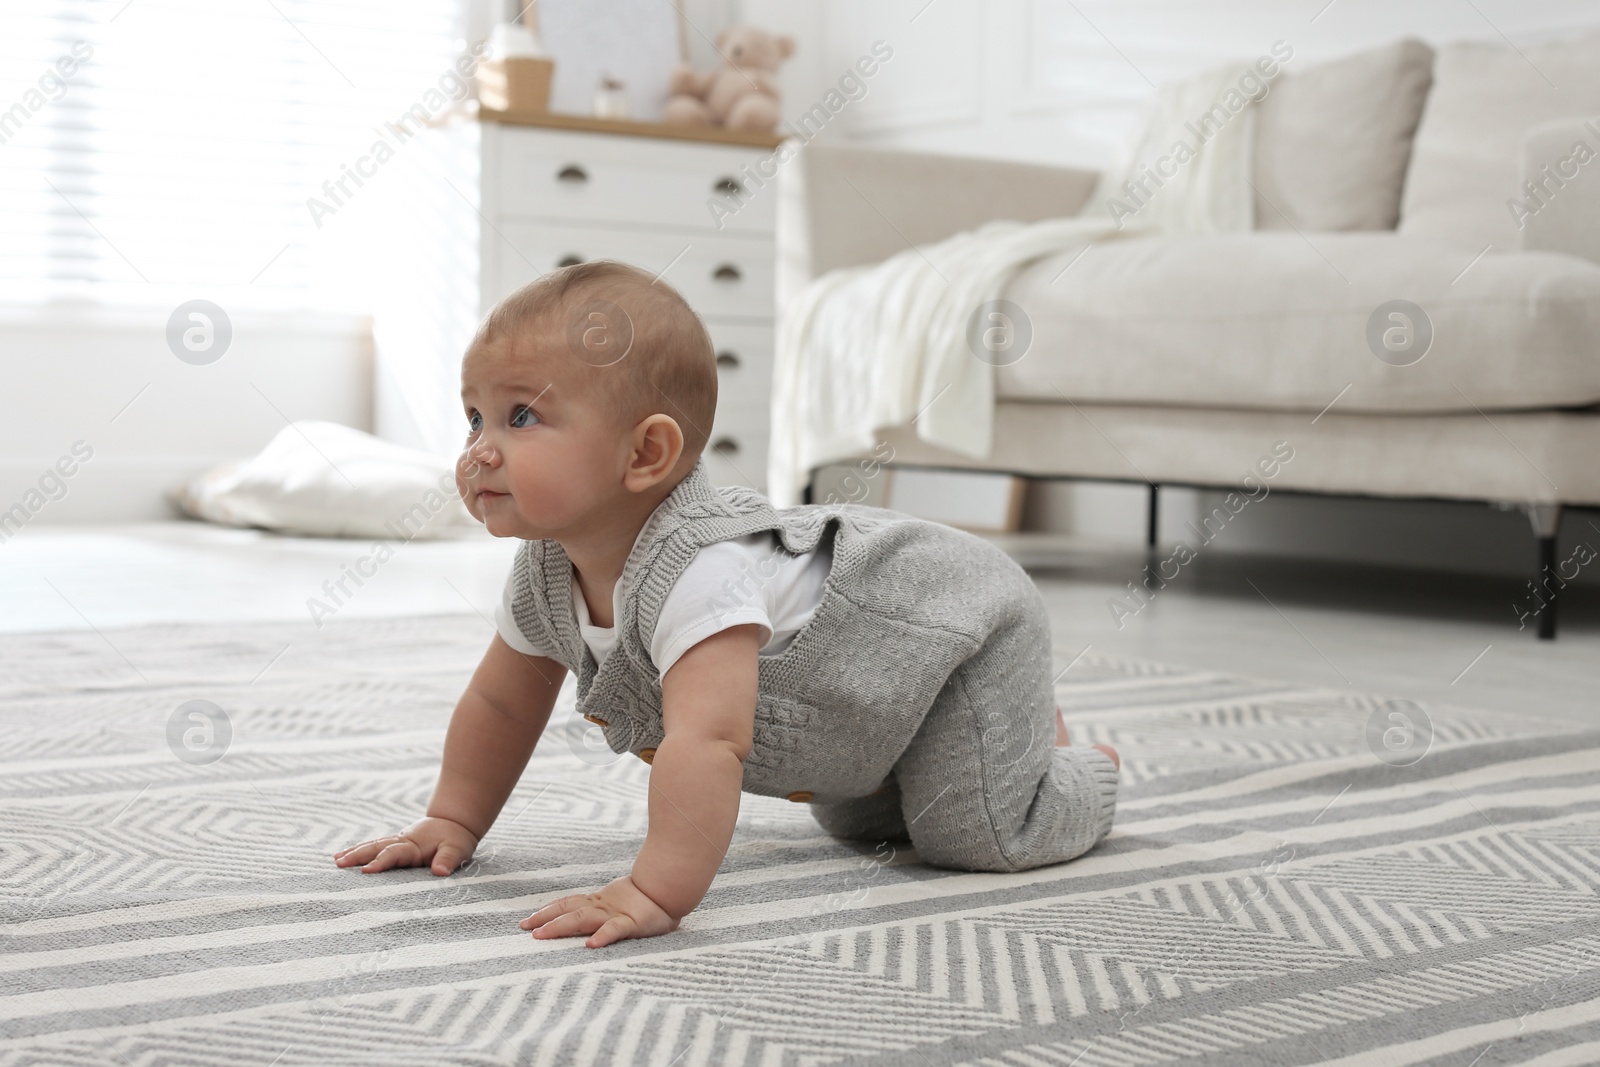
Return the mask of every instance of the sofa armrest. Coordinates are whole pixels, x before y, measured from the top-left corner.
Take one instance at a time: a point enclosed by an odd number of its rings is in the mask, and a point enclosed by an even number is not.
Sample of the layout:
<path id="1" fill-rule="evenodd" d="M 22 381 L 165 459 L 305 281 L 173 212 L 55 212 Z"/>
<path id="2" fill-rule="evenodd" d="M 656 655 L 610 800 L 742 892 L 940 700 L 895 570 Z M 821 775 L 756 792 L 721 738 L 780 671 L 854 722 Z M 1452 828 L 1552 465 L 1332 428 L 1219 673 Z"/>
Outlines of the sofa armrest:
<path id="1" fill-rule="evenodd" d="M 1562 252 L 1600 262 L 1600 157 L 1600 121 L 1572 117 L 1546 121 L 1530 128 L 1524 138 L 1520 196 L 1512 197 L 1508 205 L 1520 228 L 1522 250 Z"/>
<path id="2" fill-rule="evenodd" d="M 777 295 L 780 309 L 813 278 L 833 269 L 878 262 L 912 245 L 932 242 L 997 219 L 1031 221 L 1074 215 L 1091 193 L 1098 174 L 1081 169 L 883 149 L 808 145 L 801 147 L 780 171 L 777 210 Z"/>

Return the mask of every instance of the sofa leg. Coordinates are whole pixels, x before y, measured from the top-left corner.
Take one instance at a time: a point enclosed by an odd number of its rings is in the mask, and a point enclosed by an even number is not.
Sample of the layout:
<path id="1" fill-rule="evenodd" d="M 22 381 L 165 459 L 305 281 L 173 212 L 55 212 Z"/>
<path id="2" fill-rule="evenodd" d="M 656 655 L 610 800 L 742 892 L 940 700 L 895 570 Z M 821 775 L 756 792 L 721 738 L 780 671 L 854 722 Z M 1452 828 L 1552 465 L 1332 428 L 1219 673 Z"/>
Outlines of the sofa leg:
<path id="1" fill-rule="evenodd" d="M 1562 509 L 1560 504 L 1532 504 L 1524 506 L 1538 543 L 1538 570 L 1535 584 L 1542 592 L 1543 607 L 1539 614 L 1538 638 L 1551 641 L 1556 638 L 1558 592 L 1564 584 L 1556 574 L 1557 535 Z"/>
<path id="2" fill-rule="evenodd" d="M 1539 548 L 1539 570 L 1540 580 L 1544 581 L 1554 573 L 1556 554 L 1556 540 L 1554 536 L 1543 536 L 1538 538 Z M 1554 592 L 1551 592 L 1550 597 L 1541 613 L 1538 631 L 1538 637 L 1543 640 L 1552 640 L 1556 637 L 1557 621 L 1557 600 Z"/>
<path id="3" fill-rule="evenodd" d="M 1148 487 L 1147 532 L 1146 544 L 1149 549 L 1157 548 L 1159 521 L 1159 484 L 1151 483 Z"/>

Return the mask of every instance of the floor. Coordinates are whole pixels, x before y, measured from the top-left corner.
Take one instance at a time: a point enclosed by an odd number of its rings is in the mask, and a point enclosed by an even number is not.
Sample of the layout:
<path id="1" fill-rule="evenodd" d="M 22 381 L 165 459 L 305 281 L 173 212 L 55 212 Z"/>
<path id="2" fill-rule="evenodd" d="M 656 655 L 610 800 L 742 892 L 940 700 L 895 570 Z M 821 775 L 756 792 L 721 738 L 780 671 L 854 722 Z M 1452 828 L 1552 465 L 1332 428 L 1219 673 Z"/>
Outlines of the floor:
<path id="1" fill-rule="evenodd" d="M 1116 546 L 1006 541 L 1037 573 L 1057 634 L 1058 700 L 1077 740 L 1112 742 L 1124 756 L 1113 837 L 1073 862 L 1003 874 L 937 869 L 904 841 L 838 841 L 823 834 L 804 805 L 762 795 L 741 797 L 738 830 L 709 894 L 673 935 L 588 951 L 580 939 L 531 941 L 516 922 L 561 895 L 600 889 L 634 860 L 658 789 L 644 762 L 596 747 L 567 690 L 509 804 L 469 864 L 447 880 L 416 870 L 366 876 L 331 864 L 333 849 L 409 823 L 431 795 L 448 710 L 484 643 L 512 544 L 481 536 L 445 544 L 299 540 L 188 523 L 28 530 L 0 547 L 0 628 L 0 656 L 0 926 L 0 1065 L 171 1062 L 272 1067 L 408 1062 L 494 1064 L 708 1063 L 1068 1064 L 1327 1062 L 1497 1065 L 1600 1063 L 1600 712 L 1600 594 L 1572 595 L 1563 638 L 1550 644 L 1514 627 L 1516 582 L 1206 554 L 1116 620 L 1106 604 L 1144 576 L 1145 555 Z M 1420 754 L 1390 740 L 1373 693 L 1420 701 L 1432 722 Z"/>
<path id="2" fill-rule="evenodd" d="M 1122 547 L 1022 537 L 1005 543 L 1034 575 L 1050 607 L 1062 665 L 1086 648 L 1176 665 L 1324 686 L 1342 686 L 1420 701 L 1555 716 L 1600 727 L 1600 590 L 1573 586 L 1563 596 L 1561 637 L 1553 643 L 1535 640 L 1532 624 L 1519 632 L 1514 607 L 1527 584 L 1505 579 L 1214 553 L 1191 562 L 1140 606 L 1127 588 L 1144 580 L 1144 554 Z M 303 539 L 182 522 L 103 526 L 29 527 L 0 548 L 0 632 L 114 628 L 155 621 L 302 620 L 307 641 L 327 618 L 475 611 L 490 620 L 514 545 L 480 535 L 462 540 L 377 545 L 366 541 Z"/>
<path id="3" fill-rule="evenodd" d="M 589 950 L 581 938 L 532 940 L 518 922 L 563 895 L 596 891 L 630 867 L 669 784 L 642 761 L 598 746 L 570 698 L 563 699 L 489 835 L 450 879 L 411 869 L 368 875 L 332 864 L 334 849 L 408 825 L 432 794 L 448 710 L 485 642 L 480 618 L 458 614 L 334 620 L 306 641 L 299 621 L 173 625 L 0 636 L 0 1067 L 180 1063 L 190 1067 L 389 1067 L 396 1062 L 439 1065 L 940 1067 L 1324 1064 L 1499 1066 L 1600 1063 L 1600 732 L 1559 720 L 1433 706 L 1427 748 L 1373 741 L 1372 695 L 1147 664 L 1089 651 L 1053 687 L 1073 731 L 1124 753 L 1112 837 L 1073 861 L 1006 873 L 937 868 L 919 848 L 940 823 L 973 848 L 985 841 L 970 774 L 951 777 L 893 838 L 844 841 L 824 835 L 807 806 L 779 798 L 822 768 L 778 764 L 777 796 L 741 795 L 735 835 L 705 898 L 672 934 Z M 984 729 L 989 783 L 1033 784 L 1045 735 Z"/>

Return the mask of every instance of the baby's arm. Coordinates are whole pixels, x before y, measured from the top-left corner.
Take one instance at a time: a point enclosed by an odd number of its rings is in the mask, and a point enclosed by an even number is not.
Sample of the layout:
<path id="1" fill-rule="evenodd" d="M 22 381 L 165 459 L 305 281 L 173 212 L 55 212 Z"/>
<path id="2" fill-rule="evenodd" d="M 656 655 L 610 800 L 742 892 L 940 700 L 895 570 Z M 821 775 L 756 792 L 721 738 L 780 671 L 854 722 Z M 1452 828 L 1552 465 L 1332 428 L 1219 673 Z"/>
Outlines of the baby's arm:
<path id="1" fill-rule="evenodd" d="M 662 679 L 663 738 L 652 761 L 648 797 L 648 833 L 629 876 L 618 879 L 597 893 L 562 897 L 521 923 L 541 938 L 589 934 L 588 947 L 599 947 L 617 940 L 667 933 L 700 902 L 710 886 L 726 852 L 737 819 L 743 776 L 743 762 L 751 748 L 757 692 L 757 656 L 761 627 L 750 623 L 720 631 L 684 652 Z"/>
<path id="2" fill-rule="evenodd" d="M 400 867 L 430 864 L 435 875 L 447 875 L 468 858 L 492 824 L 518 780 L 548 720 L 567 669 L 552 659 L 518 653 L 496 635 L 455 709 L 446 736 L 440 777 L 424 818 L 394 835 L 374 839 L 335 853 L 338 867 L 360 864 L 369 873 Z"/>
<path id="3" fill-rule="evenodd" d="M 649 831 L 631 872 L 635 884 L 669 913 L 679 918 L 696 907 L 709 888 L 727 850 L 738 816 L 745 759 L 751 748 L 757 692 L 757 656 L 760 627 L 752 624 L 721 631 L 685 652 L 662 680 L 664 737 L 654 758 L 649 786 Z"/>

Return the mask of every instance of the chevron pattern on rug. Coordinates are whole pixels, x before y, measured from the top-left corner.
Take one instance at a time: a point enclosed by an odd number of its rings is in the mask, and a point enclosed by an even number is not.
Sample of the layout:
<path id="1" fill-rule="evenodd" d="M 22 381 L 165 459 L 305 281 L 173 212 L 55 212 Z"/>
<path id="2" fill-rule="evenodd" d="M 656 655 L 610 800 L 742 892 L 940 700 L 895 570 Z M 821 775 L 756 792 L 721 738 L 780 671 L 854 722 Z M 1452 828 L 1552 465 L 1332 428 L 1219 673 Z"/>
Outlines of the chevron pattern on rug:
<path id="1" fill-rule="evenodd" d="M 588 951 L 579 939 L 536 943 L 515 924 L 555 895 L 600 886 L 628 868 L 646 829 L 647 765 L 585 753 L 570 680 L 538 752 L 475 861 L 446 880 L 413 870 L 372 876 L 332 867 L 333 849 L 414 819 L 430 795 L 448 713 L 491 634 L 476 615 L 331 622 L 313 637 L 294 625 L 163 626 L 0 639 L 0 1065 L 198 1064 L 907 1065 L 1363 1064 L 1600 1063 L 1600 733 L 1557 721 L 1431 705 L 1431 746 L 1402 767 L 1375 755 L 1369 723 L 1396 699 L 1060 651 L 1059 700 L 1077 742 L 1113 742 L 1124 755 L 1125 780 L 1113 836 L 1079 861 L 1015 875 L 930 869 L 903 842 L 843 843 L 822 835 L 803 805 L 747 795 L 727 860 L 704 904 L 673 935 Z M 174 736 L 215 725 L 228 739 L 215 760 L 181 758 Z M 222 726 L 178 715 L 193 700 L 222 709 Z"/>

